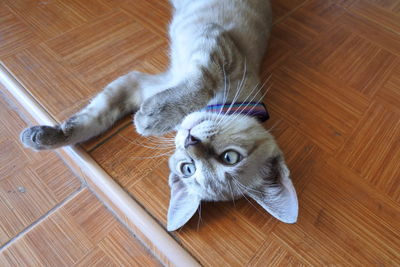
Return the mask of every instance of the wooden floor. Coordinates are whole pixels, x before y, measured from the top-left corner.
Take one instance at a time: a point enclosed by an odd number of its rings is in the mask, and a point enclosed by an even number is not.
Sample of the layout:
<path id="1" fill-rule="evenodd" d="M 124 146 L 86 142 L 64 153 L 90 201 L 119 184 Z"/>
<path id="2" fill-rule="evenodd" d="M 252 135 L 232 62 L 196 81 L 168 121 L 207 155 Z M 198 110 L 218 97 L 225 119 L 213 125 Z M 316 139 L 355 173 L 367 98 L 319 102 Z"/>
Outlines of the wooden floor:
<path id="1" fill-rule="evenodd" d="M 0 136 L 0 266 L 119 266 L 123 265 L 128 266 L 155 266 L 160 265 L 129 232 L 114 217 L 78 179 L 54 152 L 45 152 L 37 153 L 23 148 L 18 139 L 19 132 L 30 119 L 16 104 L 12 102 L 4 88 L 0 86 L 0 119 L 1 123 Z"/>
<path id="2" fill-rule="evenodd" d="M 400 1 L 396 0 L 273 0 L 274 25 L 262 72 L 264 78 L 272 73 L 272 86 L 265 99 L 273 118 L 265 124 L 276 137 L 286 156 L 299 197 L 299 220 L 297 224 L 289 225 L 278 222 L 254 203 L 241 200 L 234 203 L 202 203 L 201 218 L 196 215 L 183 229 L 171 234 L 204 266 L 237 265 L 266 266 L 275 265 L 313 265 L 400 266 Z M 154 73 L 164 70 L 168 63 L 166 26 L 170 17 L 170 8 L 167 1 L 126 0 L 54 0 L 46 1 L 24 0 L 5 0 L 0 3 L 0 61 L 28 89 L 30 94 L 59 122 L 77 111 L 107 83 L 132 69 Z M 136 134 L 128 116 L 102 136 L 83 144 L 92 157 L 159 222 L 165 227 L 169 197 L 167 157 L 158 156 L 167 151 L 149 149 L 150 143 Z M 66 177 L 50 184 L 48 193 L 40 194 L 45 200 L 30 213 L 19 211 L 18 224 L 6 226 L 0 235 L 2 244 L 56 204 L 56 199 L 64 199 L 64 183 L 70 183 Z M 73 211 L 74 205 L 69 202 L 59 212 L 46 218 L 46 225 L 53 227 L 70 221 L 69 215 L 79 221 L 86 220 Z M 109 256 L 104 243 L 88 246 L 88 238 L 75 233 L 77 239 L 82 238 L 79 251 L 91 249 L 93 258 Z M 21 160 L 2 153 L 0 172 L 16 168 Z M 8 249 L 15 259 L 27 252 L 26 237 Z M 107 244 L 115 244 L 121 235 L 127 236 L 120 227 L 114 227 L 105 239 Z M 52 161 L 53 153 L 41 152 L 33 156 Z M 18 179 L 8 180 L 1 179 L 0 188 L 12 183 L 18 186 Z M 51 235 L 38 236 L 34 232 L 30 240 L 53 239 Z M 39 167 L 33 170 L 29 166 L 22 169 L 38 176 Z M 88 192 L 82 190 L 73 197 L 89 197 Z M 9 222 L 7 213 L 0 212 L 1 221 Z M 26 126 L 22 121 L 14 127 L 19 130 Z M 15 150 L 15 142 L 3 144 Z M 38 179 L 32 182 L 45 184 L 50 182 Z M 1 118 L 3 125 L 9 120 Z M 41 191 L 43 186 L 35 185 Z"/>

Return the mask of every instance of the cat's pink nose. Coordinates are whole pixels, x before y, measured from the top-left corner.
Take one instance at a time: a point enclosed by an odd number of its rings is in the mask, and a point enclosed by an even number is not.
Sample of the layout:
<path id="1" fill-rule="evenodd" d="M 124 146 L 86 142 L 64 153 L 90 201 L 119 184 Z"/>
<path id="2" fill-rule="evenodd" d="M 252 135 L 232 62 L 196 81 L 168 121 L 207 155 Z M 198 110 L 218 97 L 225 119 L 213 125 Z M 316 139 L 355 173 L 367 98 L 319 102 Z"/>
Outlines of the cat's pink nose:
<path id="1" fill-rule="evenodd" d="M 186 148 L 190 146 L 190 145 L 194 145 L 200 142 L 200 140 L 193 136 L 189 133 L 186 139 L 185 138 L 185 142 L 184 147 Z"/>

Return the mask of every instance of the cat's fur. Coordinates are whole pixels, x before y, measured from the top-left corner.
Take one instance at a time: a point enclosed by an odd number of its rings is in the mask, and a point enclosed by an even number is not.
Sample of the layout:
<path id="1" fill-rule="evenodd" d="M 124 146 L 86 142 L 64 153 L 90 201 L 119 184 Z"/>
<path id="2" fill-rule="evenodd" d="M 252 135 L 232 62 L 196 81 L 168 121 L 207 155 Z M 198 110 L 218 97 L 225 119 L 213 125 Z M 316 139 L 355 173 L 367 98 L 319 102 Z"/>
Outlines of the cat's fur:
<path id="1" fill-rule="evenodd" d="M 170 29 L 171 51 L 171 63 L 167 72 L 157 75 L 150 75 L 138 72 L 131 72 L 109 84 L 88 106 L 61 124 L 54 127 L 48 126 L 37 126 L 26 129 L 21 135 L 22 143 L 35 149 L 51 149 L 80 142 L 99 134 L 108 128 L 118 119 L 131 112 L 135 112 L 134 123 L 138 132 L 143 135 L 160 135 L 173 130 L 178 130 L 175 141 L 176 149 L 169 162 L 171 171 L 169 182 L 171 189 L 171 199 L 168 214 L 168 230 L 175 230 L 187 222 L 197 210 L 201 200 L 209 201 L 232 200 L 246 195 L 252 198 L 275 217 L 287 223 L 294 223 L 297 219 L 298 207 L 296 194 L 281 152 L 273 138 L 254 118 L 238 114 L 229 115 L 213 114 L 199 110 L 208 104 L 250 101 L 262 101 L 258 74 L 262 57 L 266 48 L 271 25 L 271 11 L 268 0 L 172 0 L 174 14 Z M 221 155 L 228 150 L 236 151 L 241 155 L 238 164 L 228 165 L 221 163 Z M 188 162 L 197 169 L 192 176 L 184 178 L 180 168 L 184 162 Z M 196 142 L 185 144 L 192 136 Z"/>

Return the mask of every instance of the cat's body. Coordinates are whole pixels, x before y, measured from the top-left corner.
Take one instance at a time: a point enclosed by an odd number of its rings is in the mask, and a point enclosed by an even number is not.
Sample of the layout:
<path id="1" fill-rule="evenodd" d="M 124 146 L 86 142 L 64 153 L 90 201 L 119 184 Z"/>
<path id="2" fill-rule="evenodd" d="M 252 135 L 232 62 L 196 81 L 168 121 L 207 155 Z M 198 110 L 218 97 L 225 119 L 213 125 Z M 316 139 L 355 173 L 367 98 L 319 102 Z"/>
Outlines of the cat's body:
<path id="1" fill-rule="evenodd" d="M 254 118 L 240 114 L 227 115 L 198 111 L 207 105 L 221 103 L 260 102 L 262 98 L 258 73 L 267 42 L 271 25 L 271 12 L 269 2 L 265 0 L 172 0 L 175 10 L 170 28 L 171 50 L 171 64 L 167 72 L 157 75 L 150 75 L 137 72 L 132 72 L 110 83 L 88 106 L 60 125 L 54 127 L 46 126 L 36 126 L 25 130 L 21 136 L 23 143 L 35 149 L 50 149 L 83 141 L 97 135 L 111 126 L 116 120 L 129 113 L 136 111 L 134 121 L 137 131 L 144 135 L 159 135 L 177 129 L 176 150 L 170 161 L 170 170 L 171 201 L 168 217 L 168 230 L 174 230 L 183 225 L 195 212 L 201 200 L 228 200 L 247 195 L 253 198 L 274 216 L 286 222 L 295 222 L 297 217 L 297 198 L 281 153 L 273 138 Z"/>

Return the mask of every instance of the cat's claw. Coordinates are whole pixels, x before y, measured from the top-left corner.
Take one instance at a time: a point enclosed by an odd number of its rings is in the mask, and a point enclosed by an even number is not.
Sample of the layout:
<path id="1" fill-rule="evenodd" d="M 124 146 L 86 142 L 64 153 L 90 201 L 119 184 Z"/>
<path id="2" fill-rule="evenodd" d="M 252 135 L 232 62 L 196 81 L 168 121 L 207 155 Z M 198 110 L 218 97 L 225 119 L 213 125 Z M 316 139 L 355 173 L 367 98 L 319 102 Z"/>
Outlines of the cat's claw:
<path id="1" fill-rule="evenodd" d="M 42 126 L 35 126 L 26 129 L 21 133 L 20 138 L 23 144 L 27 147 L 32 148 L 36 150 L 51 149 L 61 146 L 65 144 L 66 138 L 60 127 Z"/>

